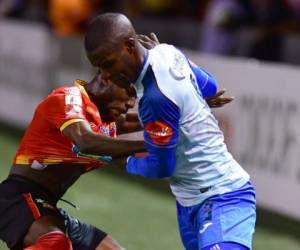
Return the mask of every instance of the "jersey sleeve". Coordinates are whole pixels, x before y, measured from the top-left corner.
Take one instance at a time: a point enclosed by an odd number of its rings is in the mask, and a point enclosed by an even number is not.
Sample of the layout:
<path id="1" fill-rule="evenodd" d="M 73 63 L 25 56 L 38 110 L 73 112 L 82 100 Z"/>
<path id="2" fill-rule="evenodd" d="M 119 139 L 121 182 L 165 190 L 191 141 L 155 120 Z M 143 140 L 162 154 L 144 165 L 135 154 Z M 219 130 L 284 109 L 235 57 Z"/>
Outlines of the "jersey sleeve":
<path id="1" fill-rule="evenodd" d="M 62 91 L 56 92 L 47 97 L 44 104 L 44 110 L 47 121 L 56 128 L 60 129 L 62 131 L 67 127 L 72 124 L 79 121 L 86 120 L 86 118 L 84 114 L 82 97 L 80 91 L 76 88 L 66 88 Z"/>
<path id="2" fill-rule="evenodd" d="M 198 66 L 191 61 L 189 59 L 189 62 L 191 69 L 193 72 L 195 74 L 198 86 L 201 91 L 202 95 L 204 98 L 209 97 L 216 95 L 218 86 L 217 83 L 216 79 L 202 68 Z"/>
<path id="3" fill-rule="evenodd" d="M 176 163 L 176 148 L 178 143 L 179 133 L 179 127 L 180 111 L 176 104 L 175 104 L 162 94 L 154 93 L 152 97 L 147 97 L 143 99 L 142 111 L 140 110 L 142 120 L 144 127 L 144 139 L 146 143 L 146 147 L 148 152 L 148 155 L 144 157 L 129 157 L 127 165 L 127 171 L 132 174 L 141 175 L 150 178 L 159 178 L 170 177 L 174 171 Z"/>

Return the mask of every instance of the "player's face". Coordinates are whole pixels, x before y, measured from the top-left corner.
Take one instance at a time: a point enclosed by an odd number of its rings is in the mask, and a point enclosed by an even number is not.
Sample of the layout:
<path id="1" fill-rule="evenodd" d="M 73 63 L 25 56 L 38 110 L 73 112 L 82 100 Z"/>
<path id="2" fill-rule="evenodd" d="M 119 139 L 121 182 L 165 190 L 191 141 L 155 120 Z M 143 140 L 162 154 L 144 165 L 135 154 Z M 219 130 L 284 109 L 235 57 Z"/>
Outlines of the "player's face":
<path id="1" fill-rule="evenodd" d="M 100 70 L 103 78 L 105 79 L 109 79 L 120 87 L 127 89 L 136 80 L 138 72 L 138 66 L 136 58 L 136 53 L 134 52 L 134 48 L 123 45 L 116 49 L 102 55 L 103 60 L 100 60 L 97 66 Z"/>
<path id="2" fill-rule="evenodd" d="M 123 88 L 121 88 L 111 83 L 111 88 L 109 92 L 110 97 L 106 104 L 101 107 L 101 111 L 100 111 L 102 119 L 107 122 L 109 122 L 116 121 L 120 116 L 120 115 L 128 113 L 128 109 L 133 108 L 135 104 L 136 99 L 135 94 L 135 92 L 129 92 Z"/>

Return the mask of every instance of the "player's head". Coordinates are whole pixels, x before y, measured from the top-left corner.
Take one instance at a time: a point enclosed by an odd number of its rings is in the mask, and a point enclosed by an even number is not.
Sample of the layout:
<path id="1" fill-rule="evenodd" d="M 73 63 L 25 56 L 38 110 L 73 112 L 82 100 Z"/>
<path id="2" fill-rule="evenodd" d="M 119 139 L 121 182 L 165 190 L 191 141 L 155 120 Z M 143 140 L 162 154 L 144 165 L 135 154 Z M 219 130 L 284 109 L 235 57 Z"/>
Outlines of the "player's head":
<path id="1" fill-rule="evenodd" d="M 102 118 L 104 122 L 109 122 L 116 121 L 122 114 L 126 114 L 130 108 L 134 107 L 136 99 L 136 94 L 135 90 L 132 86 L 126 89 L 119 87 L 111 81 L 106 79 L 103 79 L 99 73 L 98 73 L 90 84 L 93 90 L 91 90 L 94 103 L 95 103 L 98 108 Z"/>
<path id="2" fill-rule="evenodd" d="M 88 59 L 94 66 L 100 69 L 103 77 L 112 81 L 121 87 L 127 88 L 131 83 L 135 81 L 142 63 L 144 50 L 138 41 L 134 28 L 128 18 L 122 14 L 114 13 L 105 13 L 107 14 L 102 14 L 93 19 L 91 23 L 89 24 L 85 38 L 85 47 Z"/>

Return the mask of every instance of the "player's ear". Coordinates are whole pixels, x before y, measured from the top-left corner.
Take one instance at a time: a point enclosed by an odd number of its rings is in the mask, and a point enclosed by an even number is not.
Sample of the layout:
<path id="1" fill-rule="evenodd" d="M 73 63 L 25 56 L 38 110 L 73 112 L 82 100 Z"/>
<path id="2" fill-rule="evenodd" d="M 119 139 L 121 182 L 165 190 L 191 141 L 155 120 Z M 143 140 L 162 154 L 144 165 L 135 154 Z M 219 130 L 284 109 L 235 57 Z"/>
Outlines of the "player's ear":
<path id="1" fill-rule="evenodd" d="M 98 75 L 98 81 L 99 85 L 101 88 L 102 92 L 105 92 L 111 87 L 112 83 L 111 81 L 104 77 L 102 76 L 104 75 Z"/>
<path id="2" fill-rule="evenodd" d="M 135 45 L 135 38 L 133 37 L 131 37 L 125 40 L 125 49 L 129 52 L 127 53 L 132 54 L 134 53 Z"/>

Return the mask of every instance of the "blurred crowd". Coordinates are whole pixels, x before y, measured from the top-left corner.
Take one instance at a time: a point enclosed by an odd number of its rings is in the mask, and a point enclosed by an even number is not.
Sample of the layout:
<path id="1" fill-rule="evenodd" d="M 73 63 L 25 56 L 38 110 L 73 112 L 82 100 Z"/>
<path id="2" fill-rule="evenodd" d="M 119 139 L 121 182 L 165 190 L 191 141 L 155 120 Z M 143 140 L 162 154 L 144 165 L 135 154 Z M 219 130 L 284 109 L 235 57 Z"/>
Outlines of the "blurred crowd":
<path id="1" fill-rule="evenodd" d="M 236 37 L 237 31 L 244 27 L 255 29 L 255 38 L 249 52 L 249 56 L 265 60 L 280 61 L 280 48 L 283 36 L 292 33 L 299 33 L 300 29 L 300 0 L 176 0 L 77 0 L 0 0 L 0 17 L 5 18 L 13 18 L 31 21 L 36 21 L 46 23 L 58 36 L 67 36 L 83 33 L 89 20 L 94 16 L 100 13 L 107 12 L 121 12 L 126 14 L 132 18 L 168 18 L 192 20 L 198 22 L 201 27 L 201 41 L 199 44 L 199 49 L 204 52 L 220 54 L 233 54 L 236 47 Z"/>

